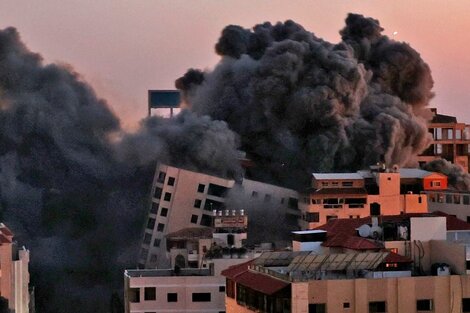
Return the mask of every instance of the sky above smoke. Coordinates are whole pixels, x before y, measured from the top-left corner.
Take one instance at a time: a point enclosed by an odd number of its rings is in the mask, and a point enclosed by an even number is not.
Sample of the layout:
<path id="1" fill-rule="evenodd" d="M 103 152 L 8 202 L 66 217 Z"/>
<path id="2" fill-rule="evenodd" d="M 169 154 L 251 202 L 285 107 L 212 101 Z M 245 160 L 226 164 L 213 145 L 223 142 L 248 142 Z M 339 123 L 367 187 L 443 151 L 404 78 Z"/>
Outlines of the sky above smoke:
<path id="1" fill-rule="evenodd" d="M 267 23 L 255 25 L 251 30 L 234 25 L 226 26 L 214 49 L 223 58 L 212 71 L 190 70 L 176 81 L 176 87 L 183 91 L 186 104 L 193 112 L 227 122 L 230 128 L 240 135 L 242 150 L 246 151 L 259 167 L 254 177 L 298 188 L 305 186 L 311 172 L 355 171 L 383 161 L 389 166 L 417 166 L 416 156 L 429 145 L 431 137 L 427 130 L 426 120 L 431 116 L 426 108 L 432 96 L 433 81 L 429 67 L 415 50 L 405 43 L 395 41 L 382 34 L 383 29 L 377 20 L 350 13 L 346 20 L 346 25 L 340 32 L 343 41 L 337 44 L 330 43 L 320 38 L 293 21 L 275 24 Z"/>
<path id="2" fill-rule="evenodd" d="M 423 57 L 433 70 L 436 96 L 431 102 L 431 106 L 438 107 L 441 113 L 458 116 L 461 121 L 470 123 L 470 114 L 466 108 L 470 100 L 470 95 L 467 91 L 470 66 L 470 38 L 465 31 L 470 25 L 467 13 L 470 9 L 470 2 L 466 0 L 453 0 L 444 3 L 440 0 L 347 0 L 299 0 L 294 2 L 281 0 L 265 1 L 228 0 L 224 1 L 160 1 L 150 0 L 128 1 L 118 0 L 84 1 L 71 1 L 51 0 L 33 1 L 1 0 L 0 5 L 0 28 L 14 26 L 20 31 L 23 39 L 33 51 L 39 51 L 48 62 L 64 62 L 72 64 L 94 87 L 102 97 L 106 98 L 124 126 L 135 126 L 147 113 L 147 89 L 172 89 L 174 80 L 189 67 L 212 68 L 219 60 L 219 56 L 213 53 L 213 47 L 224 27 L 229 24 L 242 25 L 245 29 L 264 21 L 276 22 L 292 19 L 325 40 L 336 43 L 341 39 L 338 30 L 343 27 L 347 12 L 356 12 L 379 19 L 385 29 L 383 33 L 398 40 L 410 43 Z"/>

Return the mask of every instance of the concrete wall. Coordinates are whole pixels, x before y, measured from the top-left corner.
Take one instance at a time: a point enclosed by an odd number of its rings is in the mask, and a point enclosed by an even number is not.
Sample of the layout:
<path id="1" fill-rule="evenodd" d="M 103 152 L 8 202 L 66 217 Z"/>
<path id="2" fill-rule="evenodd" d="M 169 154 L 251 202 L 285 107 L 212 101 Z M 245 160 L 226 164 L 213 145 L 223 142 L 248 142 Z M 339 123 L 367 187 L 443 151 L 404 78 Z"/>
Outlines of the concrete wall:
<path id="1" fill-rule="evenodd" d="M 173 276 L 168 277 L 134 277 L 129 279 L 129 288 L 140 288 L 140 303 L 129 303 L 129 312 L 156 312 L 160 313 L 167 312 L 180 312 L 217 313 L 225 310 L 225 291 L 219 291 L 220 286 L 225 286 L 225 278 L 220 276 L 191 276 L 187 277 Z M 192 302 L 192 294 L 204 292 L 211 293 L 211 302 Z M 156 300 L 148 301 L 144 300 L 144 287 L 156 287 Z M 178 302 L 167 302 L 167 293 L 178 293 Z"/>
<path id="2" fill-rule="evenodd" d="M 431 248 L 431 258 L 434 263 L 446 263 L 450 265 L 452 273 L 461 275 L 466 274 L 466 246 L 461 244 L 456 243 L 452 243 L 445 241 L 441 241 L 433 240 L 430 242 Z"/>
<path id="3" fill-rule="evenodd" d="M 470 276 L 452 276 L 438 276 L 410 277 L 374 279 L 336 280 L 324 281 L 309 281 L 309 303 L 326 303 L 328 312 L 338 312 L 359 313 L 368 312 L 369 302 L 378 301 L 386 301 L 387 313 L 409 313 L 416 312 L 416 299 L 432 299 L 433 313 L 452 313 L 461 312 L 461 299 L 470 297 Z M 349 303 L 349 309 L 344 309 L 344 303 Z M 296 306 L 298 311 L 305 310 L 305 303 L 302 309 Z M 295 299 L 295 294 L 293 294 L 293 302 Z"/>

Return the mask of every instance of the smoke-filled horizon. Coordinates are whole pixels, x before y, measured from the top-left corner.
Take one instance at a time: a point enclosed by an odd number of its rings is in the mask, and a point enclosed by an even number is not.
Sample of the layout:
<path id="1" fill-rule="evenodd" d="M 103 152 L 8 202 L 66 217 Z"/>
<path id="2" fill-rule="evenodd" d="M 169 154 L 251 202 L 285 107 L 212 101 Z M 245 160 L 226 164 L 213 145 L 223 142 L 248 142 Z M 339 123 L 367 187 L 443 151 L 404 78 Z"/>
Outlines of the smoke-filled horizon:
<path id="1" fill-rule="evenodd" d="M 121 295 L 123 268 L 135 266 L 155 165 L 159 161 L 223 176 L 238 175 L 239 167 L 237 160 L 237 136 L 221 121 L 214 121 L 187 111 L 172 119 L 154 117 L 143 120 L 138 131 L 128 134 L 121 129 L 120 122 L 103 99 L 98 98 L 92 88 L 69 65 L 55 64 L 44 64 L 40 55 L 32 52 L 21 42 L 18 32 L 12 27 L 0 31 L 0 206 L 2 218 L 14 232 L 17 240 L 31 250 L 31 268 L 32 284 L 36 286 L 37 312 L 106 312 L 110 310 L 111 292 Z"/>
<path id="2" fill-rule="evenodd" d="M 29 51 L 14 28 L 0 29 L 0 207 L 3 219 L 12 229 L 21 243 L 31 250 L 31 271 L 36 290 L 38 312 L 105 312 L 110 310 L 111 292 L 122 292 L 122 269 L 135 265 L 155 163 L 158 161 L 216 175 L 236 177 L 240 174 L 237 149 L 241 147 L 257 164 L 252 176 L 292 187 L 303 186 L 310 173 L 316 171 L 353 171 L 382 160 L 389 164 L 410 165 L 415 163 L 415 157 L 428 146 L 430 139 L 426 125 L 426 107 L 432 96 L 432 80 L 429 68 L 416 51 L 407 44 L 394 41 L 383 35 L 378 21 L 358 15 L 348 15 L 341 42 L 335 45 L 324 41 L 294 22 L 260 24 L 249 30 L 233 25 L 224 29 L 215 50 L 223 58 L 213 71 L 190 70 L 175 83 L 183 92 L 188 108 L 173 119 L 153 117 L 142 120 L 139 130 L 128 134 L 123 130 L 117 117 L 71 66 L 62 64 L 45 64 L 39 54 Z"/>
<path id="3" fill-rule="evenodd" d="M 231 129 L 241 136 L 241 148 L 257 163 L 258 171 L 254 177 L 288 185 L 297 188 L 305 184 L 310 172 L 354 171 L 382 161 L 388 165 L 417 166 L 416 156 L 430 144 L 431 136 L 427 130 L 426 122 L 430 115 L 426 107 L 433 96 L 432 90 L 433 82 L 429 67 L 415 50 L 405 43 L 395 41 L 381 34 L 382 28 L 377 20 L 350 13 L 346 19 L 346 26 L 340 31 L 342 42 L 334 44 L 322 40 L 293 21 L 257 24 L 250 30 L 231 24 L 224 29 L 215 49 L 222 59 L 211 72 L 192 69 L 176 81 L 176 87 L 182 90 L 188 107 L 199 115 L 210 115 L 213 119 L 226 121 Z"/>

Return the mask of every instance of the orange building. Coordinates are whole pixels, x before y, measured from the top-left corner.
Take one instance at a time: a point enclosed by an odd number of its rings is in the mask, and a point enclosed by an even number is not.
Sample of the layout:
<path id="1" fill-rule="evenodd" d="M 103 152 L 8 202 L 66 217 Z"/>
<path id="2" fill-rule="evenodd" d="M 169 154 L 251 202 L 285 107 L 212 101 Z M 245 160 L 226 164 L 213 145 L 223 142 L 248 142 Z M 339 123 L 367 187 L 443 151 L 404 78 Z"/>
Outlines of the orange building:
<path id="1" fill-rule="evenodd" d="M 418 169 L 405 168 L 388 170 L 380 167 L 375 167 L 368 171 L 359 171 L 355 173 L 312 173 L 312 188 L 300 195 L 299 208 L 302 213 L 300 223 L 301 229 L 311 229 L 319 226 L 334 218 L 361 218 L 371 215 L 371 204 L 376 203 L 380 205 L 380 215 L 394 215 L 404 213 L 428 213 L 427 196 L 421 192 L 430 190 L 447 188 L 447 176 Z"/>

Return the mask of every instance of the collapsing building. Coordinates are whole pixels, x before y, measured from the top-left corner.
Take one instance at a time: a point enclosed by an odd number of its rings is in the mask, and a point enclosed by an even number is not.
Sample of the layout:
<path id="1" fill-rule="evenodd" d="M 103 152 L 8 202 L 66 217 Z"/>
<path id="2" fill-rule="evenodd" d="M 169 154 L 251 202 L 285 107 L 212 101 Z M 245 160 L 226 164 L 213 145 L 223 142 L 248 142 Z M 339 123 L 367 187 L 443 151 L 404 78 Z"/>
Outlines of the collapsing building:
<path id="1" fill-rule="evenodd" d="M 300 214 L 298 207 L 297 192 L 289 189 L 246 179 L 239 181 L 191 171 L 163 164 L 158 164 L 156 169 L 154 181 L 152 187 L 152 197 L 143 237 L 139 266 L 147 268 L 168 268 L 170 259 L 166 252 L 168 248 L 165 235 L 188 227 L 203 226 L 213 226 L 213 211 L 238 210 L 244 210 L 245 214 L 249 214 L 251 219 L 250 225 L 255 225 L 257 216 L 260 224 L 272 219 L 270 232 L 278 226 L 288 233 L 288 226 L 296 227 L 296 222 Z M 264 209 L 261 214 L 254 211 Z M 264 215 L 273 215 L 273 219 Z"/>
<path id="2" fill-rule="evenodd" d="M 125 313 L 144 312 L 184 312 L 217 313 L 225 311 L 225 278 L 219 274 L 224 269 L 232 265 L 236 265 L 254 257 L 254 252 L 245 248 L 244 243 L 247 237 L 248 218 L 243 211 L 214 211 L 212 227 L 202 226 L 185 228 L 167 235 L 167 251 L 170 257 L 171 266 L 167 269 L 146 269 L 126 270 L 124 274 L 125 288 Z"/>

